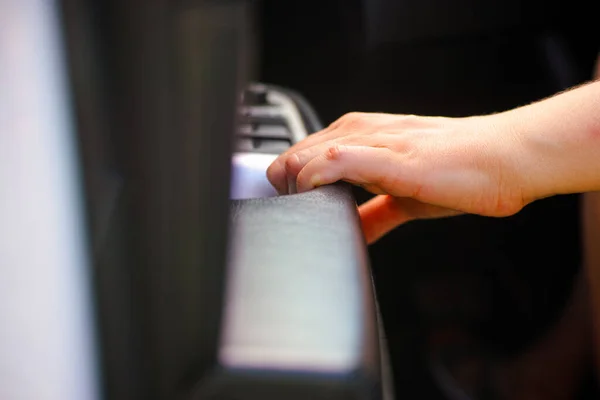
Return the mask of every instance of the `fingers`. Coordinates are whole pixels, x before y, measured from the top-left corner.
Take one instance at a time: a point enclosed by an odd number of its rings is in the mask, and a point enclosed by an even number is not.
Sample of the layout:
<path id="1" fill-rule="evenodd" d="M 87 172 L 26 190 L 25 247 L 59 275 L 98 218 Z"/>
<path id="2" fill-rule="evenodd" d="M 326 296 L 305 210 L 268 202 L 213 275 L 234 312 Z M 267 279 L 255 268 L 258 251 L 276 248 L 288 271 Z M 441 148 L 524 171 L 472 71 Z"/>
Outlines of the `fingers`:
<path id="1" fill-rule="evenodd" d="M 376 137 L 372 136 L 347 136 L 339 138 L 331 139 L 326 141 L 296 152 L 287 156 L 283 164 L 288 180 L 292 179 L 295 183 L 297 177 L 300 172 L 310 161 L 319 156 L 326 153 L 332 147 L 345 145 L 346 146 L 358 145 L 365 146 L 372 146 L 377 144 Z"/>
<path id="2" fill-rule="evenodd" d="M 289 178 L 294 179 L 301 169 L 316 156 L 326 151 L 330 147 L 338 143 L 347 145 L 358 144 L 365 146 L 372 145 L 377 148 L 377 144 L 372 137 L 393 126 L 409 127 L 422 126 L 426 120 L 422 117 L 375 113 L 348 113 L 337 120 L 326 129 L 312 135 L 301 142 L 296 144 L 278 157 L 267 170 L 267 177 L 280 194 L 288 194 L 293 188 L 293 183 Z"/>
<path id="3" fill-rule="evenodd" d="M 364 128 L 365 121 L 368 117 L 367 114 L 359 113 L 348 113 L 334 122 L 325 129 L 319 132 L 312 134 L 302 141 L 296 144 L 278 157 L 267 170 L 267 178 L 280 194 L 288 194 L 293 186 L 289 179 L 294 178 L 298 174 L 289 172 L 289 165 L 298 166 L 299 164 L 294 164 L 295 160 L 293 155 L 300 153 L 324 143 L 328 142 L 332 142 L 340 138 L 347 137 L 354 132 L 357 132 Z M 379 116 L 382 114 L 372 114 L 371 117 L 375 116 Z"/>
<path id="4" fill-rule="evenodd" d="M 414 177 L 408 170 L 410 166 L 402 164 L 390 149 L 366 146 L 334 145 L 309 161 L 298 174 L 296 180 L 298 192 L 303 192 L 316 187 L 342 180 L 361 185 L 367 185 L 377 187 L 382 192 L 397 196 L 412 196 L 412 185 L 405 178 L 409 176 Z"/>
<path id="5" fill-rule="evenodd" d="M 367 243 L 372 244 L 386 234 L 400 225 L 409 221 L 417 219 L 424 219 L 446 217 L 453 216 L 461 214 L 461 212 L 420 202 L 410 198 L 397 198 L 387 195 L 380 195 L 370 200 L 359 207 L 359 212 L 363 230 Z"/>
<path id="6" fill-rule="evenodd" d="M 372 244 L 380 238 L 399 225 L 410 220 L 409 216 L 398 204 L 393 197 L 386 195 L 379 195 L 370 200 L 359 207 L 359 212 L 361 220 L 363 232 L 366 240 L 368 244 Z"/>
<path id="7" fill-rule="evenodd" d="M 271 164 L 267 170 L 267 178 L 280 194 L 289 194 L 292 185 L 288 177 L 289 173 L 287 171 L 286 164 L 294 162 L 293 156 L 299 152 L 324 142 L 340 137 L 344 135 L 344 131 L 334 129 L 339 125 L 339 119 L 327 128 L 319 132 L 312 134 L 302 141 L 296 144 L 282 154 Z"/>

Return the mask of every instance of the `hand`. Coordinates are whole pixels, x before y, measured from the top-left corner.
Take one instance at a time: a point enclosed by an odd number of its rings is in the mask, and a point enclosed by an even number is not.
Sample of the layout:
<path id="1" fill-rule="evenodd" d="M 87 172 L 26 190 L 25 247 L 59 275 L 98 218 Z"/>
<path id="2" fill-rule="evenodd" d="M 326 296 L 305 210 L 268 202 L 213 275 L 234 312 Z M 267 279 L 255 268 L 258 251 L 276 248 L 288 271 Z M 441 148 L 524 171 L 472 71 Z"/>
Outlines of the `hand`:
<path id="1" fill-rule="evenodd" d="M 344 116 L 322 131 L 297 144 L 276 159 L 267 172 L 268 178 L 280 194 L 305 191 L 341 180 L 360 186 L 373 193 L 380 195 L 361 206 L 359 210 L 366 238 L 370 244 L 398 225 L 413 219 L 432 218 L 468 213 L 490 216 L 507 216 L 516 213 L 533 198 L 523 189 L 528 186 L 518 167 L 519 138 L 508 130 L 499 128 L 501 114 L 482 117 L 460 118 L 425 117 L 406 115 L 352 113 Z"/>

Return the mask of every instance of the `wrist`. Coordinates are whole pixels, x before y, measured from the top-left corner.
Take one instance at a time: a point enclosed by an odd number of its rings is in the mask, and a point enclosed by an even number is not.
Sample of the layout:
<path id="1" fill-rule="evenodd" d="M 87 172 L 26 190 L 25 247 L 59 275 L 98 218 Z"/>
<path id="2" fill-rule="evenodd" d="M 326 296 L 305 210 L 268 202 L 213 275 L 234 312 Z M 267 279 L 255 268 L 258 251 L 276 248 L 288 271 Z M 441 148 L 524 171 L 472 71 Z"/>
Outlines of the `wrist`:
<path id="1" fill-rule="evenodd" d="M 524 205 L 539 199 L 551 196 L 560 191 L 557 180 L 553 178 L 561 170 L 551 161 L 555 156 L 552 147 L 560 145 L 549 138 L 550 135 L 544 135 L 544 129 L 531 122 L 535 120 L 532 114 L 534 110 L 521 112 L 521 108 L 494 115 L 493 120 L 495 132 L 500 138 L 499 156 L 502 160 L 503 175 L 510 177 L 514 183 L 516 190 L 520 192 Z"/>
<path id="2" fill-rule="evenodd" d="M 517 117 L 509 112 L 475 117 L 473 119 L 476 134 L 485 136 L 485 151 L 486 163 L 489 167 L 488 172 L 497 179 L 499 193 L 509 201 L 518 202 L 523 206 L 543 196 L 540 194 L 544 190 L 540 182 L 544 180 L 542 176 L 544 170 L 537 170 L 535 161 L 530 152 L 526 150 L 525 140 L 526 134 Z"/>
<path id="3" fill-rule="evenodd" d="M 522 178 L 524 194 L 530 201 L 555 195 L 591 191 L 600 189 L 600 175 L 600 122 L 594 109 L 598 103 L 596 98 L 590 96 L 584 100 L 580 98 L 589 88 L 584 87 L 549 99 L 497 115 L 501 122 L 514 139 L 514 160 Z"/>

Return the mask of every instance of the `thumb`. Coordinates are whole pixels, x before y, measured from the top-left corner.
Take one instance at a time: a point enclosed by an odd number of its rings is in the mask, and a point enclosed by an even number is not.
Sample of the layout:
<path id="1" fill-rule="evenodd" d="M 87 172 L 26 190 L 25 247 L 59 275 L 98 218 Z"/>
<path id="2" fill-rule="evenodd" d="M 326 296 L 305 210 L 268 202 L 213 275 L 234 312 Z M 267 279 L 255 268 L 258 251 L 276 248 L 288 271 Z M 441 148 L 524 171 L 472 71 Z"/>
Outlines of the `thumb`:
<path id="1" fill-rule="evenodd" d="M 458 215 L 461 212 L 420 202 L 410 198 L 399 198 L 388 195 L 379 195 L 370 200 L 359 207 L 359 213 L 361 220 L 363 232 L 368 244 L 373 243 L 398 226 L 413 219 L 435 218 Z"/>

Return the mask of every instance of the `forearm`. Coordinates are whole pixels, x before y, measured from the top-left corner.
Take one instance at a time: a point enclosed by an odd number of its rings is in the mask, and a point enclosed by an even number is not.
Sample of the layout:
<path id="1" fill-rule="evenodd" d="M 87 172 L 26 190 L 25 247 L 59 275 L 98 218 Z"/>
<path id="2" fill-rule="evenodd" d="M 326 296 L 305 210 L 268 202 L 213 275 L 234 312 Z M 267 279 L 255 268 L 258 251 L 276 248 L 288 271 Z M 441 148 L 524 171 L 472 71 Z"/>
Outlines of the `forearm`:
<path id="1" fill-rule="evenodd" d="M 514 135 L 517 145 L 516 166 L 524 176 L 525 193 L 533 199 L 559 194 L 576 193 L 600 190 L 600 82 L 594 82 L 536 103 L 497 115 L 500 124 L 504 124 L 507 131 Z"/>

